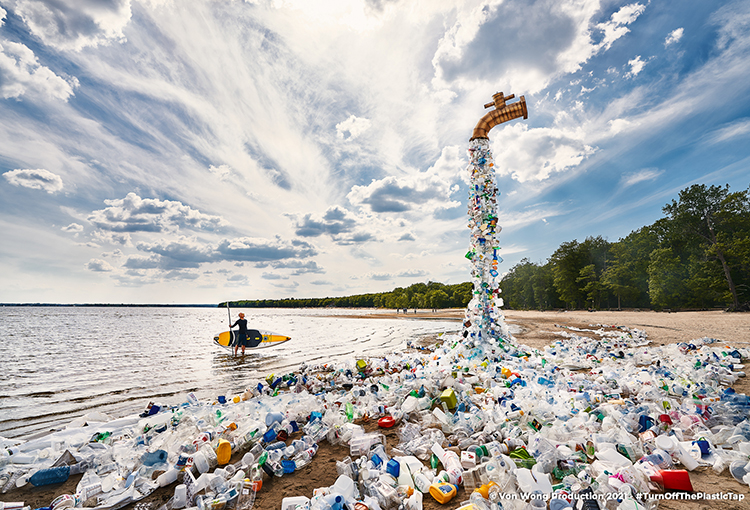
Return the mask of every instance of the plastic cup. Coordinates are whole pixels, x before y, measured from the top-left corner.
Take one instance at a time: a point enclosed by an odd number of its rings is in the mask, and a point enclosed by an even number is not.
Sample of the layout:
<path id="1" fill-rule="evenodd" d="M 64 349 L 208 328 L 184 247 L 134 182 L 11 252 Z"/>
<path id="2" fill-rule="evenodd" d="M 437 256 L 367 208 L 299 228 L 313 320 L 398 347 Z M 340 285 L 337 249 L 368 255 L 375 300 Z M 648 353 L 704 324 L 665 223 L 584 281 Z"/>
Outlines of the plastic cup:
<path id="1" fill-rule="evenodd" d="M 187 488 L 185 484 L 180 484 L 175 487 L 175 491 L 174 496 L 172 507 L 178 509 L 182 508 L 186 505 L 187 499 Z"/>

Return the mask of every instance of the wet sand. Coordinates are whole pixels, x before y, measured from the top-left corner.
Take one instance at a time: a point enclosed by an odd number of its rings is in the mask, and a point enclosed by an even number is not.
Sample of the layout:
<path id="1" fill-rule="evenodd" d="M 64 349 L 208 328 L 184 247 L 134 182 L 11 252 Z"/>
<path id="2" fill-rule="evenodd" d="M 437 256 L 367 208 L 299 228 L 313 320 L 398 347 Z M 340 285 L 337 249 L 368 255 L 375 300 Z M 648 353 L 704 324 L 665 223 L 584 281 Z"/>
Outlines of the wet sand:
<path id="1" fill-rule="evenodd" d="M 554 332 L 566 331 L 556 325 L 586 329 L 597 324 L 624 326 L 645 330 L 653 344 L 660 345 L 678 342 L 687 342 L 707 336 L 737 347 L 748 347 L 750 343 L 750 313 L 731 314 L 719 311 L 667 313 L 626 311 L 618 312 L 547 312 L 503 310 L 506 320 L 519 326 L 522 331 L 515 335 L 521 343 L 534 347 L 542 347 L 559 338 Z M 332 445 L 324 441 L 311 464 L 296 473 L 279 478 L 266 479 L 257 497 L 255 508 L 262 510 L 278 510 L 284 497 L 303 495 L 311 498 L 314 488 L 331 486 L 337 478 L 336 462 L 350 455 L 348 446 Z M 659 503 L 659 509 L 676 510 L 732 510 L 750 507 L 750 491 L 747 485 L 736 482 L 727 471 L 717 476 L 709 466 L 689 473 L 694 490 L 708 495 L 730 493 L 745 495 L 745 501 L 718 500 L 704 501 L 666 500 Z M 0 501 L 23 501 L 33 509 L 48 506 L 53 499 L 61 494 L 73 494 L 80 478 L 78 474 L 62 484 L 38 488 L 24 487 L 0 496 Z M 435 319 L 463 319 L 463 310 L 418 311 L 408 313 L 359 314 L 355 310 L 349 317 L 376 318 L 394 318 L 426 320 Z M 129 508 L 136 507 L 140 510 L 156 510 L 172 496 L 175 488 L 171 486 L 156 491 Z M 469 494 L 462 489 L 448 505 L 440 505 L 428 495 L 424 498 L 424 510 L 450 509 L 457 508 L 460 502 L 467 500 Z M 398 443 L 397 428 L 380 430 L 386 434 L 389 449 Z M 735 387 L 738 392 L 749 393 L 748 378 L 742 378 Z M 378 428 L 374 420 L 363 424 L 368 432 Z M 231 460 L 239 461 L 241 454 Z"/>

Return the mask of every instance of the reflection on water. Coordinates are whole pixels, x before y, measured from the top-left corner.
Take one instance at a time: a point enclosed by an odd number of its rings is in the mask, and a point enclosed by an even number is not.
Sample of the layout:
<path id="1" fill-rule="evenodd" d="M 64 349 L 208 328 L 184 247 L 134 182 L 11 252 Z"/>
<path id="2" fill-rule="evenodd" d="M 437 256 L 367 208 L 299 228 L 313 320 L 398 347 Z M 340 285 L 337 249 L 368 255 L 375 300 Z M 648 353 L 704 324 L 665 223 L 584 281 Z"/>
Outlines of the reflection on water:
<path id="1" fill-rule="evenodd" d="M 328 316 L 349 314 L 352 310 L 310 309 L 299 310 L 271 309 L 245 310 L 250 327 L 282 333 L 293 338 L 287 343 L 234 357 L 231 351 L 213 345 L 213 335 L 227 329 L 227 311 L 219 308 L 53 307 L 0 307 L 0 436 L 20 437 L 62 426 L 94 409 L 117 417 L 141 411 L 152 401 L 175 405 L 185 400 L 185 394 L 192 391 L 201 399 L 240 392 L 268 373 L 286 373 L 294 370 L 303 362 L 314 365 L 354 357 L 380 355 L 402 348 L 406 341 L 419 335 L 459 330 L 459 323 L 395 319 L 356 319 Z"/>

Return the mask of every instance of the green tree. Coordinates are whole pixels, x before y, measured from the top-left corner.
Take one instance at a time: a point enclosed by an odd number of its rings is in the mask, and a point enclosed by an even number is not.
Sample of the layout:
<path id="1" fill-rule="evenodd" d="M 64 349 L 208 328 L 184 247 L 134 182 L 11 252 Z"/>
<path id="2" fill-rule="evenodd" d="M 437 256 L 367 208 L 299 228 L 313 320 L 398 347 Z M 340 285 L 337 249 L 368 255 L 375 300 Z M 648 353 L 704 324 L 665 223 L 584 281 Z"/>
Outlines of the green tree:
<path id="1" fill-rule="evenodd" d="M 590 264 L 580 269 L 577 281 L 581 286 L 581 291 L 585 293 L 587 302 L 590 302 L 593 308 L 599 308 L 601 296 L 605 286 L 599 281 L 596 270 L 595 264 Z"/>
<path id="2" fill-rule="evenodd" d="M 619 310 L 624 299 L 626 306 L 645 306 L 649 305 L 648 292 L 648 268 L 651 252 L 660 245 L 653 227 L 648 226 L 632 232 L 627 236 L 612 244 L 610 249 L 611 255 L 606 268 L 601 275 L 601 282 L 617 297 Z"/>
<path id="3" fill-rule="evenodd" d="M 750 210 L 748 203 L 748 191 L 730 193 L 729 186 L 709 186 L 697 184 L 680 191 L 678 199 L 664 206 L 663 211 L 676 229 L 704 244 L 706 254 L 719 262 L 731 297 L 733 309 L 740 309 L 739 297 L 732 273 L 732 261 L 728 257 L 738 240 L 734 234 L 738 228 L 742 231 Z"/>
<path id="4" fill-rule="evenodd" d="M 649 280 L 649 292 L 652 304 L 658 308 L 674 307 L 679 304 L 686 290 L 685 281 L 687 272 L 679 257 L 674 254 L 670 248 L 657 248 L 650 254 L 650 263 L 648 268 Z"/>

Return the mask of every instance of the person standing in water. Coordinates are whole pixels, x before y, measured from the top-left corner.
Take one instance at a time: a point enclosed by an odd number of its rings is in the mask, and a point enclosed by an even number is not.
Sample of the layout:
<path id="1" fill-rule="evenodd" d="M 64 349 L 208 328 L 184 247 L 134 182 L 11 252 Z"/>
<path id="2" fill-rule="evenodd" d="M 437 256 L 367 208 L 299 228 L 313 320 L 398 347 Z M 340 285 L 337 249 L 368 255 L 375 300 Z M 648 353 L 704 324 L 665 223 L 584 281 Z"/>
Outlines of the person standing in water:
<path id="1" fill-rule="evenodd" d="M 248 344 L 247 337 L 248 332 L 247 327 L 247 321 L 244 317 L 244 313 L 239 313 L 239 318 L 234 324 L 230 326 L 230 329 L 236 326 L 239 326 L 239 330 L 235 333 L 234 355 L 237 356 L 238 348 L 241 347 L 243 357 L 245 353 L 245 348 Z"/>

